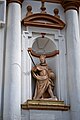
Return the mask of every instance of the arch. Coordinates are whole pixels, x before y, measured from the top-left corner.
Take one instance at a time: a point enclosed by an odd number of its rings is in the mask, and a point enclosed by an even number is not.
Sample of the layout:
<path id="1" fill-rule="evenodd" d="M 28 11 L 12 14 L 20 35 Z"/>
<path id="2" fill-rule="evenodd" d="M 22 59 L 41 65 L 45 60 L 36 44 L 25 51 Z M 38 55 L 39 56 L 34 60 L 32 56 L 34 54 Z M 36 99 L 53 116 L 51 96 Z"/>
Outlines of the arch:
<path id="1" fill-rule="evenodd" d="M 41 54 L 43 54 L 47 57 L 45 58 L 49 58 L 57 55 L 58 53 L 59 55 L 59 50 L 56 50 L 56 46 L 54 42 L 48 38 L 46 37 L 41 38 L 43 37 L 37 37 L 34 41 L 32 45 L 32 48 L 28 48 L 28 52 L 30 52 L 34 57 L 38 57 L 39 58 Z"/>

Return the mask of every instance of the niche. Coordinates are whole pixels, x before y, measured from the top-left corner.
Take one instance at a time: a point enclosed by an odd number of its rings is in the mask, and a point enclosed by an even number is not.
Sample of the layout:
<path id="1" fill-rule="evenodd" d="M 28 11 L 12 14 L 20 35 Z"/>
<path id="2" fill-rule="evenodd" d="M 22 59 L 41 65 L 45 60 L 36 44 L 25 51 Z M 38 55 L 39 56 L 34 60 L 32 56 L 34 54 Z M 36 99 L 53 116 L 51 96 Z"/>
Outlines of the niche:
<path id="1" fill-rule="evenodd" d="M 56 47 L 55 43 L 50 39 L 46 37 L 39 37 L 35 39 L 33 45 L 32 46 L 32 50 L 35 54 L 40 55 L 44 54 L 45 55 L 49 55 L 55 51 L 56 51 L 57 48 Z M 53 56 L 49 56 L 51 57 L 46 58 L 46 61 L 48 65 L 52 70 L 55 74 L 56 76 L 56 68 L 57 70 L 56 65 L 56 54 Z M 32 76 L 32 96 L 33 98 L 34 94 L 36 82 Z M 40 62 L 38 57 L 33 57 L 33 59 L 35 63 L 35 64 L 39 64 Z M 55 96 L 57 96 L 56 93 L 56 79 L 54 85 L 55 85 L 54 90 L 53 92 Z M 32 63 L 32 68 L 34 66 Z"/>

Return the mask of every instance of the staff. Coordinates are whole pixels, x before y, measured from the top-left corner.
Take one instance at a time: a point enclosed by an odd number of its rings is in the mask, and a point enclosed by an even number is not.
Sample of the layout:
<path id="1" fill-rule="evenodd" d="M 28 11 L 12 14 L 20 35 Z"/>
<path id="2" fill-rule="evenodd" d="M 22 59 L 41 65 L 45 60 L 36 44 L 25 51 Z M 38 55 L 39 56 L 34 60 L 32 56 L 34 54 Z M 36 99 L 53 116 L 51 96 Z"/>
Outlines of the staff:
<path id="1" fill-rule="evenodd" d="M 36 68 L 36 65 L 31 55 L 31 53 L 29 49 L 28 48 L 28 53 L 30 57 L 32 62 Z"/>

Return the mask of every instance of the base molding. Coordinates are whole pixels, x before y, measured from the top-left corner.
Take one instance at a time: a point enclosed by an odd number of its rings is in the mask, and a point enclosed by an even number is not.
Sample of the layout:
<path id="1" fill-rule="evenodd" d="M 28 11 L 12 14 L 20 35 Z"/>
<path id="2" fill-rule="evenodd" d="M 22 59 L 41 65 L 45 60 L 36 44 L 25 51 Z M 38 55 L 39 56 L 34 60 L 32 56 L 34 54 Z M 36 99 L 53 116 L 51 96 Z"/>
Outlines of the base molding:
<path id="1" fill-rule="evenodd" d="M 54 110 L 67 111 L 71 108 L 70 107 L 69 105 L 65 105 L 64 102 L 65 101 L 60 101 L 56 100 L 58 101 L 52 100 L 27 100 L 25 103 L 21 104 L 21 109 L 27 110 L 31 109 L 38 110 Z"/>

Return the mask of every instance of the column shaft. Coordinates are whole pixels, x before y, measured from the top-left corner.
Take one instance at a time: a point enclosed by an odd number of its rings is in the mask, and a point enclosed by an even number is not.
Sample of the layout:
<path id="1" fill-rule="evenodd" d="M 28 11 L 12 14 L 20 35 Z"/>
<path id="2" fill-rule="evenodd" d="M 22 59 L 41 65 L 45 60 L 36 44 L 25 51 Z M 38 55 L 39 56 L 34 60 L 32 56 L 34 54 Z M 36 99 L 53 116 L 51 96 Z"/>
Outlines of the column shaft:
<path id="1" fill-rule="evenodd" d="M 70 99 L 71 111 L 75 111 L 73 112 L 72 113 L 72 120 L 74 120 L 75 117 L 78 120 L 77 113 L 78 111 L 79 113 L 79 109 L 80 105 L 79 106 L 80 98 L 80 46 L 79 31 L 79 25 L 78 18 L 78 14 L 76 10 L 67 10 L 66 13 L 67 28 L 66 32 L 67 36 L 66 34 L 67 38 L 67 57 L 68 73 L 68 77 L 69 87 Z"/>
<path id="2" fill-rule="evenodd" d="M 20 112 L 21 96 L 21 8 L 20 4 L 16 3 L 10 3 L 8 6 L 7 26 L 7 30 L 6 47 L 6 55 L 5 72 L 5 82 L 4 99 L 4 120 L 12 120 L 17 119 L 15 120 L 20 120 L 20 114 L 21 110 Z"/>

